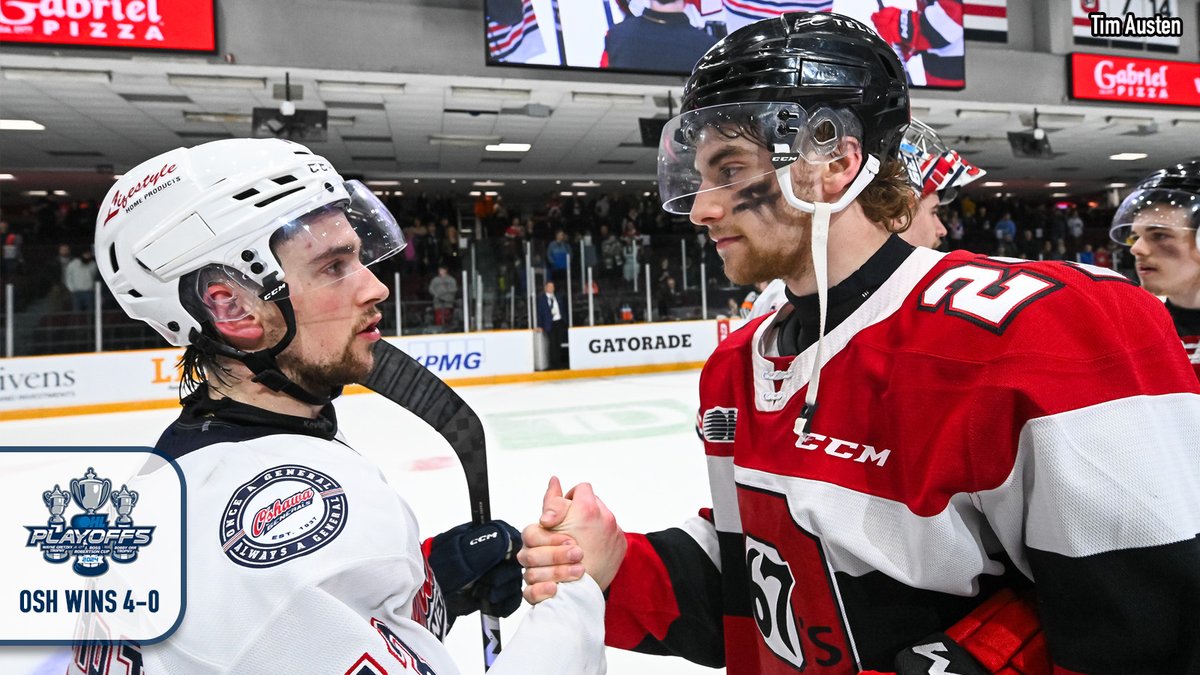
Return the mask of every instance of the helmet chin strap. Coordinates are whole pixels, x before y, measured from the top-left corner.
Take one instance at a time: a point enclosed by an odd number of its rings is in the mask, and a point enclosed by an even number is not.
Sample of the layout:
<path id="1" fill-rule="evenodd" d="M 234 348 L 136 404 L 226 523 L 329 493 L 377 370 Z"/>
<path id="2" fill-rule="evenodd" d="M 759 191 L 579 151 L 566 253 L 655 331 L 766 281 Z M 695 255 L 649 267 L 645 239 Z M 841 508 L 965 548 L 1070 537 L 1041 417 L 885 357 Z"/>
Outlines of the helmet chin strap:
<path id="1" fill-rule="evenodd" d="M 828 274 L 828 242 L 831 213 L 840 212 L 850 205 L 878 174 L 880 163 L 876 157 L 868 155 L 862 169 L 840 199 L 833 203 L 804 201 L 795 195 L 790 174 L 790 163 L 776 170 L 777 181 L 788 204 L 800 211 L 812 214 L 811 253 L 814 274 L 816 278 L 819 309 L 819 331 L 816 343 L 816 351 L 803 409 L 796 423 L 805 438 L 810 433 L 812 421 L 816 411 L 821 369 L 824 357 L 823 342 L 826 325 L 829 281 Z M 776 152 L 788 152 L 788 146 L 780 144 L 776 146 Z"/>
<path id="2" fill-rule="evenodd" d="M 189 338 L 192 344 L 205 351 L 241 362 L 255 374 L 253 381 L 261 384 L 274 391 L 283 393 L 307 404 L 323 406 L 327 404 L 340 393 L 340 388 L 323 397 L 312 394 L 283 373 L 276 362 L 276 358 L 292 341 L 296 334 L 295 314 L 289 298 L 285 297 L 275 302 L 284 317 L 286 328 L 285 334 L 277 344 L 272 347 L 254 352 L 247 352 L 213 339 L 194 329 L 190 333 Z"/>

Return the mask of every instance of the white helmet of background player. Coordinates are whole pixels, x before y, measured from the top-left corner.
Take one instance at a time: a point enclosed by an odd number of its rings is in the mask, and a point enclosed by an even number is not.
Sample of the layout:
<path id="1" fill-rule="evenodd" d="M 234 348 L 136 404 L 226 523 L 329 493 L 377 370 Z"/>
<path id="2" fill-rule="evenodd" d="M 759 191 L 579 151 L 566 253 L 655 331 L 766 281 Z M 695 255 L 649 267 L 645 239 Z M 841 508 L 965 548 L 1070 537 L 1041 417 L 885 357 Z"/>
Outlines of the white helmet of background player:
<path id="1" fill-rule="evenodd" d="M 985 175 L 986 171 L 975 166 L 960 156 L 957 151 L 950 149 L 936 132 L 923 122 L 913 118 L 900 144 L 900 157 L 904 160 L 911 184 L 920 198 L 937 192 L 939 204 L 948 204 L 956 197 L 959 189 Z"/>
<path id="2" fill-rule="evenodd" d="M 1193 160 L 1154 173 L 1140 181 L 1122 203 L 1115 214 L 1110 231 L 1110 237 L 1119 244 L 1131 246 L 1151 228 L 1163 228 L 1195 231 L 1200 225 L 1200 160 Z M 1200 236 L 1195 244 L 1200 249 Z M 1141 230 L 1135 231 L 1134 226 L 1142 226 Z"/>
<path id="3" fill-rule="evenodd" d="M 357 236 L 361 263 L 368 266 L 400 251 L 406 243 L 395 220 L 375 195 L 358 181 L 345 181 L 326 160 L 297 143 L 278 139 L 230 139 L 169 151 L 128 171 L 108 192 L 97 219 L 95 247 L 99 271 L 125 313 L 152 326 L 173 346 L 188 346 L 243 361 L 257 375 L 273 370 L 265 382 L 304 400 L 304 392 L 280 377 L 273 358 L 295 337 L 295 321 L 286 274 L 273 252 L 273 244 L 292 237 L 319 236 L 307 227 L 306 217 L 339 209 Z M 244 318 L 255 303 L 269 301 L 281 310 L 287 326 L 286 336 L 272 348 L 248 355 L 221 342 L 211 323 Z M 244 294 L 217 301 L 205 294 L 209 284 L 229 281 Z"/>

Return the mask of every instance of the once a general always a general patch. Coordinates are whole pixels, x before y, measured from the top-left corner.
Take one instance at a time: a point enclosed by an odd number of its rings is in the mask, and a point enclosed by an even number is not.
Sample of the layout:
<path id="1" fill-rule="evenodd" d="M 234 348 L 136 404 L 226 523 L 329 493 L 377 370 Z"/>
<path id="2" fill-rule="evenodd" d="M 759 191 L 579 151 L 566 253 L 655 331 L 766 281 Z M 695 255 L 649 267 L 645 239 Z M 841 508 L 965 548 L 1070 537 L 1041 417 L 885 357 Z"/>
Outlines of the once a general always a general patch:
<path id="1" fill-rule="evenodd" d="M 313 552 L 332 541 L 343 529 L 347 516 L 347 500 L 341 485 L 328 475 L 300 465 L 285 465 L 266 470 L 236 489 L 223 512 L 220 533 L 222 546 L 227 556 L 237 564 L 255 568 L 270 567 Z"/>

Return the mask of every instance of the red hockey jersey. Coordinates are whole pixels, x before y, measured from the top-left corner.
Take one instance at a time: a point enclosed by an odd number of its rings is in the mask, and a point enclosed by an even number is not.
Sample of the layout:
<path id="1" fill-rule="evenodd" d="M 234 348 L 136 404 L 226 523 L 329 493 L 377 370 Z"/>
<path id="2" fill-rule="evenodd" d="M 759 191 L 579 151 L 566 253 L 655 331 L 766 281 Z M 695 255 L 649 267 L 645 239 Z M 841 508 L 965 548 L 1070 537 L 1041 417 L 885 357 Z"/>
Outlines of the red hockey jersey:
<path id="1" fill-rule="evenodd" d="M 1111 270 L 1067 263 L 1017 261 L 916 249 L 862 305 L 826 335 L 818 407 L 807 437 L 797 424 L 816 347 L 792 357 L 772 356 L 772 331 L 789 308 L 733 333 L 708 360 L 701 377 L 700 427 L 709 464 L 713 509 L 684 527 L 646 535 L 630 534 L 628 554 L 609 591 L 606 624 L 609 645 L 652 653 L 676 654 L 732 673 L 855 673 L 862 669 L 890 670 L 895 652 L 953 624 L 999 587 L 1033 583 L 1050 651 L 1057 668 L 1085 673 L 1200 672 L 1200 390 L 1163 305 Z"/>

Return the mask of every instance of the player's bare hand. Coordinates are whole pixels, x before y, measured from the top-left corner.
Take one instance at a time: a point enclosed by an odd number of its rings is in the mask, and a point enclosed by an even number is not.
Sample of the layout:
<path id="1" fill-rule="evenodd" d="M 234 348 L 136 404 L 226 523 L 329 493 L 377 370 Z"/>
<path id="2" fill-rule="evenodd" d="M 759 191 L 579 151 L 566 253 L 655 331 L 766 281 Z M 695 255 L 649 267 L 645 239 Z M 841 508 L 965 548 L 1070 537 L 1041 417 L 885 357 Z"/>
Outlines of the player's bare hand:
<path id="1" fill-rule="evenodd" d="M 602 590 L 606 590 L 614 577 L 624 557 L 627 545 L 625 537 L 614 516 L 595 493 L 589 483 L 581 483 L 565 495 L 570 504 L 564 517 L 559 525 L 554 526 L 554 531 L 568 533 L 584 552 L 583 563 L 585 570 L 595 580 Z M 558 510 L 550 509 L 554 515 L 549 519 L 557 521 Z M 547 519 L 548 514 L 543 512 L 543 524 Z"/>

